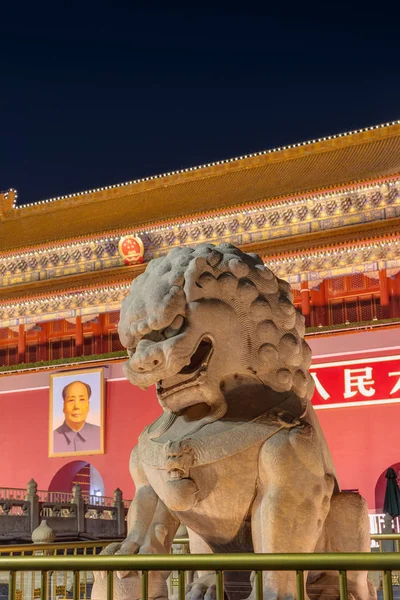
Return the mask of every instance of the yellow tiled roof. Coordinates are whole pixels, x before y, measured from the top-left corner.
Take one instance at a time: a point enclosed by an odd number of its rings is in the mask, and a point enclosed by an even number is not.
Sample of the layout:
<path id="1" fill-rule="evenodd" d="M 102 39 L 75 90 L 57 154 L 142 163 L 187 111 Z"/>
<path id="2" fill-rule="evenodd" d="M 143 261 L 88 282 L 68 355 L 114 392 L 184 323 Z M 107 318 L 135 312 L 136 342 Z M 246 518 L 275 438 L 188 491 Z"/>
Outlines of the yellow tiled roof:
<path id="1" fill-rule="evenodd" d="M 33 246 L 65 239 L 77 238 L 93 234 L 126 229 L 143 229 L 152 224 L 163 221 L 172 221 L 191 216 L 214 212 L 224 212 L 232 208 L 324 189 L 328 189 L 381 178 L 400 173 L 400 124 L 391 125 L 276 151 L 212 165 L 192 170 L 162 176 L 157 178 L 74 195 L 50 202 L 10 209 L 6 204 L 0 207 L 0 251 Z"/>

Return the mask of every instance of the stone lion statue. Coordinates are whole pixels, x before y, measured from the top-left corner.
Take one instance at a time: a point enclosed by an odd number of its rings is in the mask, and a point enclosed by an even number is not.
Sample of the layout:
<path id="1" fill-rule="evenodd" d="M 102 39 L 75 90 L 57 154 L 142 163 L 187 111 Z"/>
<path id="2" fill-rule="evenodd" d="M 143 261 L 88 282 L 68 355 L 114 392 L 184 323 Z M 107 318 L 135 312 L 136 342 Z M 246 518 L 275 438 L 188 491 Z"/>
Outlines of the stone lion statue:
<path id="1" fill-rule="evenodd" d="M 151 261 L 143 274 L 133 281 L 130 292 L 122 303 L 119 331 L 121 342 L 128 349 L 129 359 L 124 368 L 127 378 L 135 385 L 145 389 L 155 384 L 159 401 L 163 409 L 162 416 L 143 431 L 130 459 L 130 471 L 136 486 L 136 494 L 128 515 L 128 536 L 122 544 L 113 544 L 106 549 L 106 554 L 168 553 L 180 522 L 188 528 L 191 553 L 236 552 L 276 553 L 342 551 L 370 551 L 368 514 L 365 502 L 358 494 L 340 492 L 334 467 L 327 445 L 310 401 L 313 391 L 313 380 L 309 373 L 311 351 L 304 339 L 304 318 L 294 307 L 288 283 L 277 278 L 255 254 L 247 254 L 229 244 L 202 244 L 194 248 L 175 248 L 166 256 Z M 264 572 L 265 598 L 296 598 L 295 572 Z M 337 576 L 320 573 L 308 573 L 307 591 L 314 598 L 338 594 Z M 140 597 L 140 581 L 136 573 L 121 572 L 115 580 L 115 593 L 119 599 L 134 600 Z M 191 600 L 215 595 L 214 574 L 200 572 L 186 592 Z M 375 597 L 374 588 L 369 585 L 366 572 L 349 573 L 349 590 L 356 600 L 368 600 Z M 168 598 L 165 573 L 155 573 L 150 576 L 149 598 Z M 227 579 L 226 589 L 230 598 L 244 598 L 251 593 L 250 584 Z M 105 580 L 98 575 L 91 598 L 105 598 Z"/>

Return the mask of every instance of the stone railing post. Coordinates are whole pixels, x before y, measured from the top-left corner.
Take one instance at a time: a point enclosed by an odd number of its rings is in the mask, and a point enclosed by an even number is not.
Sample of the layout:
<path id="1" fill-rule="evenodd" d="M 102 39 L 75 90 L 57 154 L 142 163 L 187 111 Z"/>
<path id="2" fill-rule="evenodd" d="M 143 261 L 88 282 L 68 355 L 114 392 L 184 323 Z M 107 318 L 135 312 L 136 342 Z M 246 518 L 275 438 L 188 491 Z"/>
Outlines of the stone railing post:
<path id="1" fill-rule="evenodd" d="M 76 505 L 77 521 L 77 532 L 82 534 L 85 530 L 85 507 L 81 492 L 81 487 L 79 484 L 75 484 L 72 489 L 73 497 L 72 502 Z"/>
<path id="2" fill-rule="evenodd" d="M 117 535 L 126 535 L 125 516 L 125 510 L 122 491 L 118 487 L 114 492 L 114 500 L 113 505 L 116 510 L 116 516 L 115 516 L 117 523 Z"/>
<path id="3" fill-rule="evenodd" d="M 30 518 L 30 530 L 31 534 L 39 525 L 40 519 L 40 515 L 39 498 L 37 494 L 37 484 L 33 478 L 32 478 L 27 485 L 27 492 L 26 499 L 30 506 L 29 510 Z"/>

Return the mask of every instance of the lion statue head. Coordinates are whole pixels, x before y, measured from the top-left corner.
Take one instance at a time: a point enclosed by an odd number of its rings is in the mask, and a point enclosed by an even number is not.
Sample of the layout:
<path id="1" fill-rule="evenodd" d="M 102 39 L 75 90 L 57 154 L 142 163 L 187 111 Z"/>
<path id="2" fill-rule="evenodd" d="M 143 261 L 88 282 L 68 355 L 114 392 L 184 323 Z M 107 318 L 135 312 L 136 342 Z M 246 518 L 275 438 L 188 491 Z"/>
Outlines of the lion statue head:
<path id="1" fill-rule="evenodd" d="M 122 303 L 119 327 L 120 341 L 128 349 L 129 359 L 124 367 L 127 378 L 134 384 L 144 388 L 156 384 L 159 401 L 165 410 L 176 413 L 196 404 L 205 403 L 215 412 L 215 418 L 219 418 L 226 410 L 225 389 L 229 384 L 252 381 L 278 393 L 294 394 L 305 406 L 313 393 L 313 381 L 308 371 L 311 361 L 311 351 L 304 339 L 304 318 L 294 307 L 289 284 L 275 276 L 256 254 L 247 254 L 230 244 L 214 245 L 207 243 L 193 247 L 176 247 L 164 257 L 152 260 L 148 265 L 146 271 L 134 280 L 129 293 Z"/>

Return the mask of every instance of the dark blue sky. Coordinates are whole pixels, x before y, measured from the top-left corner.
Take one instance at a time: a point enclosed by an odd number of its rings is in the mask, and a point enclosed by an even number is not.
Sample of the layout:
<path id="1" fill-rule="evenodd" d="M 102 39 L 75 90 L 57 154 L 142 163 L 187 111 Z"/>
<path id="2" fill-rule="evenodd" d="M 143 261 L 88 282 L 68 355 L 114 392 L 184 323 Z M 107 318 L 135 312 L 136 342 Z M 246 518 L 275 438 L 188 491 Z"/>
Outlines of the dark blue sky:
<path id="1" fill-rule="evenodd" d="M 299 16 L 288 11 L 267 16 L 247 13 L 211 14 L 175 11 L 150 11 L 86 3 L 83 9 L 76 4 L 55 3 L 41 13 L 39 2 L 29 14 L 19 4 L 14 14 L 1 13 L 0 190 L 17 187 L 20 204 L 119 182 L 400 118 L 400 51 L 397 16 L 386 14 L 384 20 L 375 12 L 335 10 Z"/>

